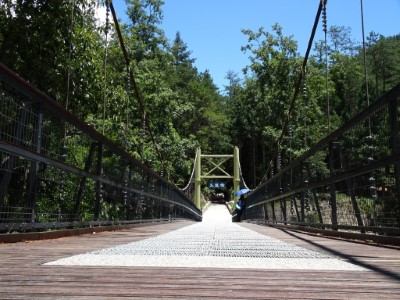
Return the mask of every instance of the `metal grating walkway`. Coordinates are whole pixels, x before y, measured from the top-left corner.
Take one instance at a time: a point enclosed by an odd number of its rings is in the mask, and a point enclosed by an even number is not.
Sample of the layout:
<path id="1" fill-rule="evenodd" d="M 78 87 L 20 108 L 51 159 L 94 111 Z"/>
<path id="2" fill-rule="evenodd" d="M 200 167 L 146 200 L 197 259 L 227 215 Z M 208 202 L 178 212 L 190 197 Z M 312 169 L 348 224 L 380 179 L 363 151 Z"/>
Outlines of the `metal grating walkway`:
<path id="1" fill-rule="evenodd" d="M 285 258 L 289 257 L 294 258 L 325 258 L 329 257 L 323 254 L 280 241 L 271 237 L 265 236 L 248 229 L 242 227 L 234 223 L 217 225 L 213 225 L 204 223 L 198 223 L 169 233 L 137 242 L 111 248 L 101 250 L 90 253 L 96 255 L 158 255 L 181 256 L 207 256 L 230 257 L 256 257 Z"/>
<path id="2" fill-rule="evenodd" d="M 229 268 L 259 268 L 330 269 L 339 270 L 346 269 L 361 270 L 361 268 L 328 256 L 328 255 L 287 243 L 271 237 L 263 235 L 231 222 L 231 216 L 224 205 L 212 205 L 204 214 L 203 222 L 194 224 L 168 233 L 144 240 L 71 257 L 48 263 L 50 265 L 101 265 L 124 266 L 152 266 L 175 267 L 206 267 Z"/>

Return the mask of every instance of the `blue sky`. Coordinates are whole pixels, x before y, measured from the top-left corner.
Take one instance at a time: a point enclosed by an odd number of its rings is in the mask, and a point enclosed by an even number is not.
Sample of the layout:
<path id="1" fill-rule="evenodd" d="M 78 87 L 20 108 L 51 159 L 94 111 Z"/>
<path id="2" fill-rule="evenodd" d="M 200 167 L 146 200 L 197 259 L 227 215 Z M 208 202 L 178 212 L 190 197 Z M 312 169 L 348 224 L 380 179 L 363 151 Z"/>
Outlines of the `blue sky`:
<path id="1" fill-rule="evenodd" d="M 246 45 L 246 36 L 241 33 L 241 29 L 250 29 L 255 31 L 262 27 L 271 32 L 271 26 L 277 22 L 281 25 L 285 36 L 292 36 L 298 43 L 298 52 L 304 56 L 320 0 L 164 0 L 163 12 L 164 16 L 163 22 L 160 26 L 164 31 L 169 40 L 173 40 L 177 31 L 181 32 L 181 37 L 192 53 L 192 58 L 196 58 L 196 67 L 202 72 L 208 69 L 216 85 L 222 90 L 228 83 L 225 77 L 228 71 L 231 70 L 241 75 L 244 67 L 249 64 L 248 54 L 241 51 L 241 46 Z M 371 30 L 387 36 L 400 34 L 400 0 L 363 0 L 365 29 L 366 36 Z M 362 42 L 360 0 L 328 0 L 327 9 L 328 26 L 335 25 L 352 27 L 352 38 L 358 42 Z M 119 18 L 124 19 L 125 11 L 124 0 L 113 0 Z M 315 41 L 323 38 L 322 26 L 320 22 Z"/>

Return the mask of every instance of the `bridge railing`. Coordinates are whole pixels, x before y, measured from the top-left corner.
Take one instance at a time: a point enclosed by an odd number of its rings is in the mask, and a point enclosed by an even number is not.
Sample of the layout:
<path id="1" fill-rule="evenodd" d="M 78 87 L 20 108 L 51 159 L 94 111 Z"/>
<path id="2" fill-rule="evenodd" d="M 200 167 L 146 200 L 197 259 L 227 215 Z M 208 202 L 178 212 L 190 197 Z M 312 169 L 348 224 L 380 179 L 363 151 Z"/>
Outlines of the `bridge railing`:
<path id="1" fill-rule="evenodd" d="M 315 145 L 297 159 L 282 168 L 273 176 L 248 196 L 247 207 L 244 218 L 261 221 L 266 223 L 313 227 L 321 229 L 356 231 L 367 233 L 394 235 L 400 235 L 400 134 L 399 130 L 400 112 L 400 84 Z"/>
<path id="2" fill-rule="evenodd" d="M 0 64 L 0 231 L 30 230 L 46 228 L 50 224 L 52 228 L 98 224 L 130 223 L 146 220 L 180 218 L 201 219 L 201 211 L 175 186 L 136 160 L 126 152 L 70 113 L 52 99 L 21 78 L 2 64 Z"/>

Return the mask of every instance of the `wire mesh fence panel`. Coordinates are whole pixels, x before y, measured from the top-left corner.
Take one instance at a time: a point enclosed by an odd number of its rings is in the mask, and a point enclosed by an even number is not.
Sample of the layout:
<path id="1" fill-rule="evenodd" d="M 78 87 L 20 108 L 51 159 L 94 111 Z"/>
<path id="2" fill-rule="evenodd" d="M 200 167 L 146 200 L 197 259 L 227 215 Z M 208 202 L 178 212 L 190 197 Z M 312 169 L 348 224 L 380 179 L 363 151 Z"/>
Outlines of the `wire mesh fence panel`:
<path id="1" fill-rule="evenodd" d="M 58 103 L 39 91 L 0 63 L 0 210 L 0 231 L 21 230 L 42 230 L 48 228 L 87 226 L 92 222 L 100 224 L 109 224 L 142 220 L 180 217 L 201 220 L 201 212 L 181 190 L 139 162 L 122 149 L 61 107 Z"/>
<path id="2" fill-rule="evenodd" d="M 282 168 L 248 196 L 248 207 L 244 218 L 270 222 L 351 231 L 357 231 L 380 234 L 400 235 L 400 133 L 399 128 L 400 112 L 400 85 L 397 86 L 312 147 L 298 158 Z"/>

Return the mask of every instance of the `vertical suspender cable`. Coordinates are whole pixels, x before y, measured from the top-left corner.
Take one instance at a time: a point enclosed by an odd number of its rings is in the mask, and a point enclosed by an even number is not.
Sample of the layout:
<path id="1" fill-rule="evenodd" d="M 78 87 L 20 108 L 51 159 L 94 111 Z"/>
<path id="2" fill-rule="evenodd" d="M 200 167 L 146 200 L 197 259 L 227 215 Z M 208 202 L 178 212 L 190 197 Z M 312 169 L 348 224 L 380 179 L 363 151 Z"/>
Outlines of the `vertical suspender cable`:
<path id="1" fill-rule="evenodd" d="M 74 18 L 74 14 L 75 0 L 72 0 L 71 9 L 71 23 L 69 29 L 69 48 L 68 61 L 67 80 L 66 102 L 65 106 L 66 110 L 68 110 L 69 104 L 70 84 L 71 63 L 72 57 L 72 37 Z"/>
<path id="2" fill-rule="evenodd" d="M 367 106 L 369 106 L 370 102 L 369 98 L 368 79 L 367 69 L 366 54 L 365 36 L 364 27 L 364 15 L 363 4 L 363 0 L 360 0 L 361 8 L 361 12 L 362 30 L 363 50 L 363 56 L 364 68 L 365 86 L 366 92 Z M 371 136 L 371 125 L 370 118 L 368 118 L 369 126 L 369 136 Z"/>
<path id="3" fill-rule="evenodd" d="M 270 162 L 270 164 L 268 168 L 256 189 L 262 184 L 263 180 L 267 178 L 269 171 L 273 172 L 272 163 L 278 153 L 284 136 L 287 130 L 289 123 L 301 86 L 302 86 L 303 78 L 306 67 L 313 43 L 315 35 L 319 21 L 323 6 L 323 1 L 325 6 L 327 1 L 328 0 L 322 0 L 319 4 L 317 12 L 311 34 L 309 40 L 306 52 L 304 57 L 299 76 L 297 80 L 293 96 L 291 100 L 290 106 L 287 113 L 286 118 L 284 123 L 279 137 L 275 145 L 275 152 L 274 157 Z"/>
<path id="4" fill-rule="evenodd" d="M 301 69 L 295 88 L 294 94 L 291 100 L 290 106 L 284 123 L 282 128 L 281 133 L 276 143 L 274 158 L 270 162 L 269 166 L 259 184 L 255 189 L 255 190 L 259 188 L 263 182 L 268 176 L 268 173 L 271 172 L 271 177 L 273 177 L 273 170 L 272 165 L 274 160 L 278 153 L 284 136 L 289 125 L 290 118 L 296 102 L 303 80 L 307 63 L 314 39 L 317 28 L 322 11 L 328 0 L 321 0 L 319 4 L 317 12 L 311 34 L 309 40 L 308 45 L 302 65 Z"/>
<path id="5" fill-rule="evenodd" d="M 71 74 L 72 51 L 73 43 L 72 44 L 74 25 L 74 18 L 75 0 L 71 0 L 71 13 L 70 17 L 69 36 L 69 50 L 68 57 L 67 76 L 67 80 L 65 109 L 68 111 L 69 107 L 70 88 Z M 59 194 L 58 203 L 58 216 L 60 219 L 61 209 L 61 204 L 63 197 L 64 190 L 65 184 L 65 172 L 61 170 L 61 177 Z M 67 146 L 66 142 L 67 134 L 67 124 L 65 121 L 64 126 L 64 135 L 62 145 L 61 154 L 61 158 L 65 161 L 67 157 Z"/>
<path id="6" fill-rule="evenodd" d="M 302 93 L 303 99 L 303 113 L 302 113 L 304 117 L 303 119 L 304 123 L 304 148 L 307 148 L 308 142 L 308 126 L 307 122 L 308 120 L 308 116 L 307 114 L 309 110 L 308 109 L 308 97 L 307 86 L 306 71 L 307 70 L 303 69 L 304 74 L 303 75 L 303 95 Z M 292 138 L 292 128 L 289 127 L 289 132 L 290 142 Z M 290 162 L 291 160 L 291 154 L 292 150 L 291 150 L 290 155 Z M 292 149 L 291 145 L 290 149 Z"/>
<path id="7" fill-rule="evenodd" d="M 322 13 L 323 25 L 324 36 L 325 52 L 326 72 L 325 76 L 326 84 L 326 93 L 327 111 L 328 129 L 328 133 L 330 133 L 330 126 L 331 128 L 330 119 L 330 105 L 329 84 L 329 59 L 327 41 L 327 17 L 326 6 L 327 0 L 321 0 L 323 3 L 323 9 Z"/>
<path id="8" fill-rule="evenodd" d="M 288 126 L 299 92 L 302 83 L 304 71 L 306 67 L 311 49 L 320 16 L 322 8 L 322 3 L 320 3 L 315 19 L 315 20 L 312 31 L 309 41 L 305 56 L 303 61 L 301 69 L 295 88 L 294 94 L 291 100 L 290 106 L 280 135 L 277 142 L 277 146 L 276 149 L 279 149 Z M 320 0 L 322 1 L 326 4 L 326 0 Z"/>
<path id="9" fill-rule="evenodd" d="M 361 12 L 362 31 L 363 47 L 363 55 L 364 69 L 365 85 L 365 89 L 367 102 L 367 106 L 371 105 L 370 104 L 369 96 L 368 81 L 367 65 L 366 54 L 365 36 L 364 25 L 364 19 L 363 0 L 360 0 Z M 369 154 L 368 161 L 372 161 L 373 159 L 372 142 L 372 137 L 371 120 L 369 116 L 368 118 L 368 134 L 369 150 L 370 148 Z M 373 171 L 370 177 L 369 176 L 371 194 L 372 198 L 377 201 L 378 196 L 376 190 L 374 173 Z M 374 201 L 374 206 L 376 202 Z M 375 218 L 375 213 L 374 216 Z"/>
<path id="10" fill-rule="evenodd" d="M 69 106 L 70 86 L 71 74 L 71 70 L 72 50 L 72 36 L 74 20 L 74 14 L 75 0 L 71 0 L 71 14 L 70 19 L 71 21 L 69 29 L 69 48 L 68 59 L 67 80 L 66 99 L 65 108 L 68 112 Z M 65 149 L 65 143 L 67 132 L 67 125 L 65 122 L 64 127 L 64 139 L 63 144 Z"/>
<path id="11" fill-rule="evenodd" d="M 289 125 L 290 118 L 296 103 L 297 97 L 300 91 L 303 80 L 304 75 L 311 49 L 314 39 L 315 33 L 317 30 L 319 20 L 321 15 L 322 9 L 328 0 L 322 0 L 319 4 L 317 14 L 316 13 L 314 24 L 312 29 L 305 56 L 304 57 L 303 62 L 299 76 L 297 80 L 296 85 L 294 92 L 286 118 L 285 123 L 283 124 L 281 133 L 276 144 L 274 158 L 270 162 L 268 168 L 263 177 L 258 185 L 255 189 L 259 188 L 263 182 L 268 176 L 268 173 L 271 172 L 271 178 L 273 175 L 273 161 L 278 154 L 283 138 Z"/>
<path id="12" fill-rule="evenodd" d="M 128 126 L 129 122 L 129 112 L 130 94 L 130 89 L 129 72 L 127 74 L 126 90 L 127 94 L 126 107 L 126 117 L 125 134 L 126 145 L 128 148 L 129 144 L 128 138 L 129 128 Z"/>
<path id="13" fill-rule="evenodd" d="M 106 97 L 107 89 L 107 62 L 108 42 L 109 21 L 109 1 L 107 0 L 106 3 L 106 15 L 105 36 L 105 44 L 104 65 L 104 75 L 103 96 L 103 117 L 102 132 L 103 136 L 105 133 L 105 129 L 106 109 L 106 105 L 107 95 Z"/>

